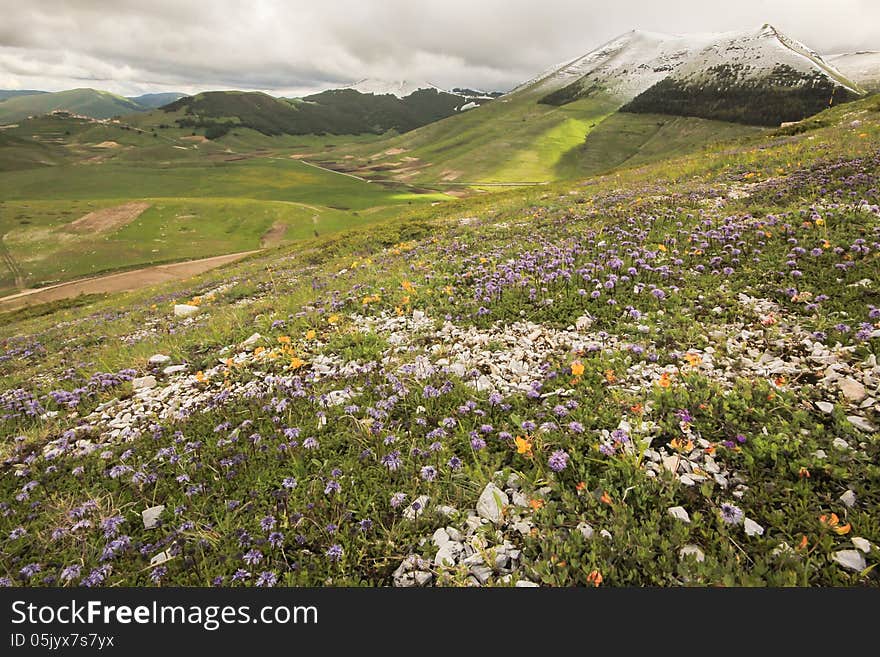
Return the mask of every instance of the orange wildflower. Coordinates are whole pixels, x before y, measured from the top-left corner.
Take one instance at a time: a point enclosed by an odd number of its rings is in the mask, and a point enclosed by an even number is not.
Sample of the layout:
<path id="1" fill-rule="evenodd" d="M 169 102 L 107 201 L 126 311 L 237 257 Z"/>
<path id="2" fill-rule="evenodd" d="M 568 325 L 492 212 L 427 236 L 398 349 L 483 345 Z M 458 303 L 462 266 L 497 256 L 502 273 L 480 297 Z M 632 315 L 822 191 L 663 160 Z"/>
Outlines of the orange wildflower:
<path id="1" fill-rule="evenodd" d="M 517 454 L 522 454 L 529 458 L 532 456 L 532 443 L 527 437 L 523 438 L 524 437 L 517 436 L 514 440 L 517 450 Z"/>
<path id="2" fill-rule="evenodd" d="M 671 378 L 669 372 L 663 372 L 659 381 L 658 380 L 658 385 L 663 388 L 669 388 L 671 385 Z"/>
<path id="3" fill-rule="evenodd" d="M 601 574 L 598 570 L 593 570 L 588 574 L 586 578 L 587 582 L 592 584 L 596 587 L 600 586 L 603 581 L 603 578 Z"/>
<path id="4" fill-rule="evenodd" d="M 810 478 L 810 474 L 809 470 L 805 467 L 800 467 L 798 474 L 800 478 Z"/>
<path id="5" fill-rule="evenodd" d="M 571 365 L 571 372 L 574 376 L 579 377 L 583 375 L 585 368 L 583 364 L 580 360 L 575 360 Z"/>
<path id="6" fill-rule="evenodd" d="M 600 496 L 600 501 L 606 504 L 611 505 L 613 502 L 607 491 L 603 491 L 603 493 L 601 497 Z"/>
<path id="7" fill-rule="evenodd" d="M 617 379 L 614 370 L 610 369 L 606 369 L 604 373 L 605 378 L 608 383 L 614 383 Z"/>
<path id="8" fill-rule="evenodd" d="M 544 506 L 544 501 L 540 499 L 535 498 L 530 500 L 529 503 L 530 507 L 536 512 Z"/>
<path id="9" fill-rule="evenodd" d="M 316 332 L 314 329 L 310 329 L 305 333 L 305 338 L 308 340 L 314 340 L 316 337 Z"/>
<path id="10" fill-rule="evenodd" d="M 578 492 L 582 492 L 586 489 L 586 485 L 584 481 L 581 481 L 576 484 L 576 489 Z"/>

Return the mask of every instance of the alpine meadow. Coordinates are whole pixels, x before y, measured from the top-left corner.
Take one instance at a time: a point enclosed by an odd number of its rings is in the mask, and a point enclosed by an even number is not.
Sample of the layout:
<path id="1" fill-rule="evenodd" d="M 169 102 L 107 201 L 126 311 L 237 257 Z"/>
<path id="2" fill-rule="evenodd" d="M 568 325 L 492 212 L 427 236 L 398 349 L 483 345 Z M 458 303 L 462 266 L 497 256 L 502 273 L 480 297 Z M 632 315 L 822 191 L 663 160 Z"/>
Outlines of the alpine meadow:
<path id="1" fill-rule="evenodd" d="M 504 85 L 495 44 L 447 35 L 442 58 L 392 47 L 360 57 L 355 35 L 333 57 L 325 43 L 298 69 L 260 63 L 256 40 L 232 63 L 220 53 L 206 65 L 175 49 L 179 67 L 155 52 L 99 61 L 114 43 L 42 65 L 40 77 L 12 61 L 25 46 L 0 46 L 0 159 L 0 585 L 17 587 L 377 586 L 386 587 L 878 587 L 880 583 L 880 70 L 880 55 L 842 33 L 826 42 L 758 19 L 746 25 L 667 32 L 631 29 L 612 39 L 583 36 L 562 64 L 545 68 L 553 51 L 525 43 L 508 61 L 519 83 Z M 402 72 L 395 78 L 380 77 L 389 60 Z"/>

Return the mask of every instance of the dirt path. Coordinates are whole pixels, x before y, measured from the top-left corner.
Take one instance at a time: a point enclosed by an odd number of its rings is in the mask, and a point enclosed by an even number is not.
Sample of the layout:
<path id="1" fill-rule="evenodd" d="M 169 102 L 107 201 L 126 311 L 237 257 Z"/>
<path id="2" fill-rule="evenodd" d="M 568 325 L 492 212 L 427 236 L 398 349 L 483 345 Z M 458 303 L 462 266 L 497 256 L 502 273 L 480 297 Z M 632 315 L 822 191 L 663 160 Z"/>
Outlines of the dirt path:
<path id="1" fill-rule="evenodd" d="M 169 281 L 192 277 L 259 251 L 255 250 L 177 263 L 153 266 L 140 269 L 62 283 L 42 288 L 27 290 L 8 296 L 0 298 L 0 310 L 6 311 L 28 306 L 75 297 L 81 294 L 112 293 L 132 290 Z"/>
<path id="2" fill-rule="evenodd" d="M 366 183 L 370 183 L 371 181 L 365 178 L 356 175 L 327 168 L 302 159 L 297 158 L 297 162 L 298 161 L 308 166 L 319 169 L 329 172 L 355 179 Z"/>

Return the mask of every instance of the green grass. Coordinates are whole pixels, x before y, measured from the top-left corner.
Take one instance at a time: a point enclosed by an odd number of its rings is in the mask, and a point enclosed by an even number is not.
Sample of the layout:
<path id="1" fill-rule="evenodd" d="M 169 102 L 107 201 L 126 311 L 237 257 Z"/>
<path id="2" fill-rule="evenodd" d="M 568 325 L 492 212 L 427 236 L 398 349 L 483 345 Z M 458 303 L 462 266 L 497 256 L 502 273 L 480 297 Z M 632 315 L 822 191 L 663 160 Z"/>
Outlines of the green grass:
<path id="1" fill-rule="evenodd" d="M 735 341 L 746 328 L 758 350 L 806 362 L 810 351 L 792 338 L 791 328 L 829 332 L 825 344 L 854 369 L 877 353 L 878 343 L 835 330 L 838 321 L 859 325 L 877 294 L 854 283 L 876 272 L 876 218 L 871 213 L 827 205 L 821 225 L 809 211 L 826 197 L 876 202 L 880 117 L 865 103 L 826 114 L 827 124 L 802 135 L 762 137 L 617 172 L 612 176 L 511 191 L 428 207 L 364 228 L 309 239 L 185 281 L 79 304 L 69 303 L 0 316 L 0 386 L 39 396 L 58 416 L 8 418 L 0 451 L 28 475 L 0 479 L 9 513 L 0 516 L 1 571 L 15 585 L 38 586 L 70 565 L 83 566 L 68 586 L 111 563 L 104 585 L 179 585 L 233 584 L 232 575 L 242 567 L 251 586 L 263 570 L 289 585 L 389 585 L 393 572 L 409 553 L 433 558 L 430 536 L 440 526 L 464 526 L 464 515 L 496 471 L 517 473 L 530 506 L 506 509 L 533 522 L 534 531 L 504 533 L 522 554 L 523 577 L 551 586 L 593 586 L 600 572 L 605 586 L 878 586 L 877 548 L 871 547 L 864 572 L 845 571 L 831 557 L 857 537 L 880 544 L 880 434 L 855 431 L 845 416 L 855 409 L 805 369 L 783 380 L 744 368 L 722 386 L 719 370 L 699 370 L 681 355 L 700 350 L 705 360 L 736 357 Z M 398 368 L 417 355 L 437 363 L 443 353 L 417 333 L 400 344 L 377 331 L 355 331 L 351 315 L 394 316 L 397 308 L 484 332 L 528 318 L 549 331 L 588 311 L 613 348 L 574 352 L 578 345 L 558 343 L 540 370 L 545 392 L 564 387 L 571 396 L 509 394 L 500 405 L 447 371 L 420 378 Z M 260 397 L 242 396 L 180 419 L 160 419 L 138 440 L 115 442 L 95 432 L 82 434 L 101 444 L 91 455 L 44 458 L 42 447 L 79 423 L 97 404 L 130 397 L 130 384 L 110 385 L 79 402 L 74 413 L 44 397 L 51 390 L 78 388 L 98 372 L 147 371 L 146 359 L 157 351 L 197 369 L 220 367 L 203 389 L 222 394 L 225 380 L 262 385 L 271 371 L 278 386 Z M 686 433 L 713 446 L 715 463 L 738 473 L 748 488 L 735 491 L 708 480 L 691 487 L 662 470 L 649 477 L 639 452 L 602 455 L 597 447 L 622 419 L 654 437 L 652 448 L 669 450 Z M 630 249 L 650 249 L 655 269 L 637 275 L 671 292 L 662 303 L 621 278 L 613 294 L 616 306 L 579 295 L 579 268 L 615 250 L 630 261 Z M 293 373 L 285 357 L 224 369 L 225 348 L 256 332 L 276 351 L 287 337 L 292 349 L 307 362 L 321 354 L 370 361 L 400 346 L 366 372 L 321 379 L 309 365 Z M 536 257 L 546 273 L 565 268 L 569 273 L 534 287 L 509 285 L 486 300 L 475 282 Z M 203 302 L 210 319 L 187 328 L 172 317 L 171 304 L 222 286 L 224 290 Z M 804 245 L 798 289 L 831 296 L 812 309 L 780 289 L 792 284 L 786 263 L 794 244 Z M 411 522 L 388 502 L 396 491 L 429 495 L 431 511 Z M 629 346 L 641 345 L 675 371 L 670 384 L 639 385 L 650 363 Z M 718 507 L 731 501 L 764 529 L 753 536 L 722 520 Z M 132 545 L 102 558 L 109 540 L 99 522 L 115 515 Z M 738 292 L 770 299 L 778 306 L 771 323 L 737 303 Z M 717 207 L 724 190 L 783 175 L 774 185 Z M 155 504 L 165 504 L 162 527 L 145 531 L 138 512 Z M 434 568 L 436 583 L 464 586 L 468 572 Z M 351 405 L 322 405 L 322 395 L 349 388 L 358 394 Z M 520 454 L 498 432 L 530 436 L 535 455 Z M 570 456 L 565 470 L 551 472 L 547 456 L 561 448 Z M 166 548 L 175 556 L 161 570 L 150 568 L 149 557 Z M 393 449 L 401 450 L 401 467 L 392 473 L 379 460 Z M 701 562 L 680 558 L 681 547 L 696 545 L 705 556 Z M 446 428 L 437 453 L 426 433 L 442 422 Z M 432 510 L 441 503 L 457 507 L 462 517 L 444 518 Z M 734 267 L 728 276 L 711 272 L 713 255 Z M 690 512 L 688 524 L 672 519 L 667 508 L 680 505 Z M 29 563 L 40 563 L 40 575 L 27 579 L 19 571 Z M 571 401 L 560 429 L 553 426 L 560 404 Z M 491 423 L 483 450 L 470 441 Z M 436 464 L 440 476 L 427 482 L 421 467 Z M 849 509 L 838 498 L 850 488 L 858 501 Z M 863 238 L 870 249 L 857 255 L 847 247 Z M 302 428 L 296 445 L 282 431 L 289 426 Z M 258 566 L 242 559 L 250 549 L 261 551 Z M 326 556 L 333 544 L 344 548 L 338 563 Z M 572 380 L 574 359 L 585 365 L 581 380 Z M 819 399 L 833 401 L 832 414 L 814 407 Z M 582 521 L 594 527 L 591 540 L 576 529 Z M 300 444 L 309 435 L 321 445 L 309 452 Z M 817 258 L 808 251 L 825 239 L 829 244 Z M 493 546 L 500 542 L 488 528 L 479 532 Z M 330 479 L 341 482 L 339 493 L 325 492 Z M 490 340 L 482 348 L 495 352 L 506 345 Z M 459 471 L 446 464 L 453 454 L 462 460 Z M 630 305 L 642 311 L 637 323 L 626 311 Z M 851 450 L 836 449 L 834 439 L 848 440 Z M 84 512 L 92 525 L 72 525 Z M 268 531 L 284 534 L 270 546 Z M 576 419 L 583 431 L 564 429 Z"/>
<path id="2" fill-rule="evenodd" d="M 653 114 L 614 113 L 590 132 L 583 143 L 567 151 L 560 161 L 558 168 L 560 174 L 594 175 L 608 172 L 621 167 L 637 166 L 667 158 L 672 158 L 703 149 L 705 145 L 714 141 L 726 141 L 759 134 L 763 129 L 743 125 L 690 117 L 676 117 Z"/>
<path id="3" fill-rule="evenodd" d="M 441 202 L 451 198 L 441 193 L 417 193 L 401 184 L 372 184 L 309 166 L 289 156 L 295 151 L 314 148 L 325 152 L 350 141 L 365 143 L 366 138 L 313 136 L 269 138 L 249 130 L 236 131 L 226 144 L 189 140 L 183 130 L 157 130 L 157 134 L 79 120 L 44 117 L 0 133 L 0 236 L 5 250 L 17 264 L 18 273 L 6 266 L 0 268 L 0 293 L 15 290 L 15 272 L 24 277 L 23 285 L 36 286 L 120 268 L 197 258 L 260 248 L 263 235 L 275 224 L 285 225 L 284 241 L 298 240 L 390 217 L 413 205 Z M 152 206 L 132 224 L 101 234 L 69 232 L 64 226 L 88 212 L 137 200 Z M 115 142 L 118 147 L 98 148 L 101 142 Z"/>

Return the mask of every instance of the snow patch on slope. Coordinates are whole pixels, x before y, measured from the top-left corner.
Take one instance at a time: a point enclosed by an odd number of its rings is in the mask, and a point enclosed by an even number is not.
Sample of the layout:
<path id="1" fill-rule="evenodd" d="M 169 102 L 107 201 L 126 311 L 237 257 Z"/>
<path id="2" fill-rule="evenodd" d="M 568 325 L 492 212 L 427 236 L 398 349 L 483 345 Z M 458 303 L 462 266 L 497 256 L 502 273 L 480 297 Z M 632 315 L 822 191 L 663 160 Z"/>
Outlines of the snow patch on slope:
<path id="1" fill-rule="evenodd" d="M 393 81 L 389 81 L 371 78 L 366 78 L 344 88 L 351 89 L 363 94 L 385 95 L 388 94 L 393 95 L 399 98 L 404 98 L 421 89 L 433 89 L 442 92 L 446 91 L 430 83 L 418 83 L 405 80 Z"/>
<path id="2" fill-rule="evenodd" d="M 875 88 L 880 87 L 880 52 L 872 51 L 862 51 L 864 52 L 845 53 L 826 56 L 825 60 L 833 65 L 851 80 L 861 86 Z"/>
<path id="3" fill-rule="evenodd" d="M 633 30 L 610 41 L 583 56 L 552 68 L 514 89 L 511 94 L 524 91 L 532 93 L 548 94 L 581 79 L 584 87 L 596 84 L 603 87 L 607 92 L 624 100 L 629 100 L 667 76 L 685 61 L 689 55 L 716 41 L 723 34 L 713 33 L 682 35 L 673 35 Z"/>
<path id="4" fill-rule="evenodd" d="M 809 75 L 818 73 L 829 77 L 841 85 L 855 92 L 859 91 L 836 68 L 827 62 L 817 53 L 803 44 L 781 33 L 770 25 L 764 25 L 758 31 L 726 35 L 693 54 L 670 75 L 673 79 L 691 84 L 712 83 L 717 77 L 713 70 L 717 67 L 726 67 L 728 72 L 735 74 L 736 80 L 726 79 L 726 84 L 756 82 L 768 78 L 778 66 L 785 65 L 802 74 Z"/>

